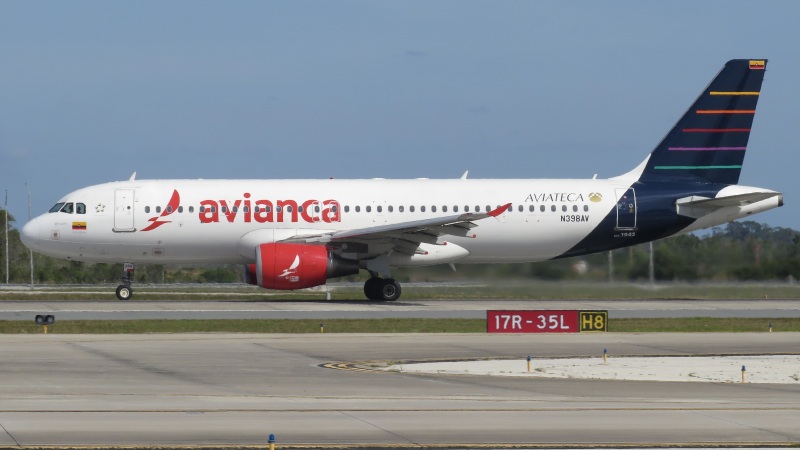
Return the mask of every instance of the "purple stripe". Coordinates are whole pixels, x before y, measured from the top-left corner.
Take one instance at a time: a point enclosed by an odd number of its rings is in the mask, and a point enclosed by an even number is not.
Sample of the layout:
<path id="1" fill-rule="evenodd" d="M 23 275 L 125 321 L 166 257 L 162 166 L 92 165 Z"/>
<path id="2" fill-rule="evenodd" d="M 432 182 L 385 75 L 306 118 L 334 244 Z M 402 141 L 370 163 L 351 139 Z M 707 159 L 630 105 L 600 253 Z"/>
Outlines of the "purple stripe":
<path id="1" fill-rule="evenodd" d="M 668 150 L 673 151 L 706 151 L 727 150 L 733 150 L 742 151 L 746 150 L 746 147 L 668 147 Z"/>

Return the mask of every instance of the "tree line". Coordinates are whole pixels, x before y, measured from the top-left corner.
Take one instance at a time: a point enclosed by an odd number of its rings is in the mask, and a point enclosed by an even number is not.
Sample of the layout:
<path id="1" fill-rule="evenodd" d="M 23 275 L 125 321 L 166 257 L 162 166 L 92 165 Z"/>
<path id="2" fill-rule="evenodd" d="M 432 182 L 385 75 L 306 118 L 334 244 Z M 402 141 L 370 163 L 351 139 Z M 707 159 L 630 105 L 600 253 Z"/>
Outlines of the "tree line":
<path id="1" fill-rule="evenodd" d="M 773 227 L 753 221 L 733 222 L 705 233 L 676 236 L 653 243 L 654 276 L 657 281 L 791 281 L 800 277 L 800 232 L 787 228 Z M 460 264 L 455 272 L 447 265 L 417 268 L 394 269 L 393 275 L 402 281 L 435 281 L 489 278 L 602 281 L 612 279 L 616 281 L 640 281 L 649 279 L 649 246 L 645 244 L 615 251 L 560 260 L 518 264 Z M 122 264 L 88 263 L 58 259 L 34 253 L 33 283 L 38 284 L 98 284 L 118 282 L 122 274 Z M 136 264 L 135 283 L 229 283 L 244 282 L 242 265 L 206 265 L 200 266 L 145 264 Z M 13 216 L 9 216 L 8 247 L 9 264 L 8 279 L 11 284 L 26 284 L 31 282 L 29 250 L 21 243 Z M 6 250 L 5 233 L 0 232 L 0 284 L 6 280 Z M 352 281 L 363 279 L 366 275 L 343 278 Z M 4 221 L 6 212 L 0 208 L 0 221 Z"/>

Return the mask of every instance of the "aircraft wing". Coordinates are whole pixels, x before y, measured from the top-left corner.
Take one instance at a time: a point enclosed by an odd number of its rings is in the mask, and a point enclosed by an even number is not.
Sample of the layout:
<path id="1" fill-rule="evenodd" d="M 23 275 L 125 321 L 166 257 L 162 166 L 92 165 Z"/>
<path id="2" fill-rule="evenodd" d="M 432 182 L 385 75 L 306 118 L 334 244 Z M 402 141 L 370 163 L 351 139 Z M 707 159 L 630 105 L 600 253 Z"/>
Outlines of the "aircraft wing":
<path id="1" fill-rule="evenodd" d="M 465 237 L 474 237 L 469 231 L 476 226 L 475 221 L 499 215 L 510 207 L 510 202 L 491 211 L 483 213 L 467 213 L 398 223 L 357 229 L 337 231 L 326 233 L 294 236 L 281 242 L 337 244 L 338 243 L 385 244 L 385 251 L 401 246 L 424 243 L 433 244 L 437 243 L 440 236 L 447 235 Z M 366 253 L 382 253 L 383 251 L 369 251 Z"/>

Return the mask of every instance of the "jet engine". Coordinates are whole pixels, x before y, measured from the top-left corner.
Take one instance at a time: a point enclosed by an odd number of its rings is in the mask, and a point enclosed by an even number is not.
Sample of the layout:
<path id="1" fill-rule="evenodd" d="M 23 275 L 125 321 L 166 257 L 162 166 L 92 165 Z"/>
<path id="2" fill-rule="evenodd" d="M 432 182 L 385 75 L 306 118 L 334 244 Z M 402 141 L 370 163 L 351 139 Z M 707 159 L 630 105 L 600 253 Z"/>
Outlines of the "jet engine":
<path id="1" fill-rule="evenodd" d="M 360 271 L 358 261 L 340 258 L 323 245 L 317 245 L 282 243 L 268 243 L 259 245 L 256 249 L 256 264 L 245 265 L 245 279 L 247 283 L 257 285 L 263 288 L 279 290 L 288 290 L 301 289 L 326 284 L 326 279 L 356 274 Z"/>

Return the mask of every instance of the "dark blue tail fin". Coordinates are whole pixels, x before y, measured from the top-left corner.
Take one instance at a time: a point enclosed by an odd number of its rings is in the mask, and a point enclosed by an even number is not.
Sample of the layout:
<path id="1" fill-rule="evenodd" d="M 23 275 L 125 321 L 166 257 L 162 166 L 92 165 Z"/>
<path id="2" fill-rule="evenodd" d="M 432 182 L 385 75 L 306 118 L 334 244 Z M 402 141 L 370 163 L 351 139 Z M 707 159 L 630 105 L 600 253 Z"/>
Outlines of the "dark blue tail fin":
<path id="1" fill-rule="evenodd" d="M 741 170 L 765 71 L 767 60 L 763 59 L 753 60 L 730 60 L 673 128 L 653 151 L 641 176 L 641 180 L 681 177 L 721 184 L 737 184 Z"/>

